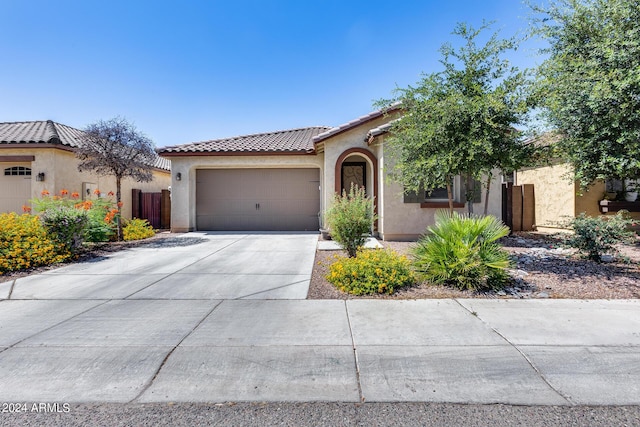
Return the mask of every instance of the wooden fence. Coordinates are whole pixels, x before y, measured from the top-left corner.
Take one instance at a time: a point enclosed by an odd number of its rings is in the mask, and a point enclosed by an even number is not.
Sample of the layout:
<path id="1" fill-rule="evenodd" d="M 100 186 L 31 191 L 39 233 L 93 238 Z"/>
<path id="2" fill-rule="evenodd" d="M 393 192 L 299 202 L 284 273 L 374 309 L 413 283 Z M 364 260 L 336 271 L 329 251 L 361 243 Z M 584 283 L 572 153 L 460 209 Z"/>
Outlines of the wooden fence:
<path id="1" fill-rule="evenodd" d="M 154 229 L 170 229 L 171 214 L 170 193 L 167 189 L 160 192 L 150 193 L 144 193 L 138 189 L 132 189 L 132 217 L 135 218 L 147 219 Z"/>
<path id="2" fill-rule="evenodd" d="M 519 231 L 532 231 L 535 227 L 535 193 L 533 184 L 514 185 L 511 183 L 504 183 L 502 189 L 502 218 L 504 223 L 510 228 L 512 232 Z"/>

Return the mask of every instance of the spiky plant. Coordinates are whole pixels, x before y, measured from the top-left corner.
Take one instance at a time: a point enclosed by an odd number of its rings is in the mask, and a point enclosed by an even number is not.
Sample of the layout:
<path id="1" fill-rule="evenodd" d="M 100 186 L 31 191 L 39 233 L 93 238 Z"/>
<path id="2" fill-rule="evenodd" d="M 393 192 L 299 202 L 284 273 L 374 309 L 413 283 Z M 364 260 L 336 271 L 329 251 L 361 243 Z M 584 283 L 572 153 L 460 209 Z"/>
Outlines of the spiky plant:
<path id="1" fill-rule="evenodd" d="M 496 241 L 509 234 L 509 229 L 499 220 L 492 216 L 468 216 L 442 210 L 436 212 L 434 226 L 428 228 L 426 233 L 412 249 L 416 271 L 427 281 L 432 283 L 450 285 L 463 290 L 473 290 L 494 289 L 504 286 L 508 276 L 506 270 L 511 264 L 508 254 Z"/>

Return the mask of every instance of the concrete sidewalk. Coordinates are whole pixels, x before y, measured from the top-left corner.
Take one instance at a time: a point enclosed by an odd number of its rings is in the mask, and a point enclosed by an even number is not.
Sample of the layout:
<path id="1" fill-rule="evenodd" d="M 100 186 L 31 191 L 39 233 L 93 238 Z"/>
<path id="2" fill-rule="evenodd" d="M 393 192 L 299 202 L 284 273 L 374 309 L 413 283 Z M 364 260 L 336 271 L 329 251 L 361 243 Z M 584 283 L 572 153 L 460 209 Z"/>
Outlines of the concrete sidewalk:
<path id="1" fill-rule="evenodd" d="M 208 300 L 46 300 L 13 300 L 0 302 L 0 401 L 119 402 L 334 401 L 503 403 L 546 405 L 640 405 L 640 303 L 636 301 L 558 301 L 420 300 L 416 301 Z"/>
<path id="2" fill-rule="evenodd" d="M 541 300 L 305 300 L 314 258 L 317 235 L 212 235 L 190 233 L 170 247 L 142 247 L 0 285 L 0 401 L 9 402 L 300 402 L 414 402 L 499 403 L 525 405 L 640 405 L 640 300 L 612 301 Z"/>

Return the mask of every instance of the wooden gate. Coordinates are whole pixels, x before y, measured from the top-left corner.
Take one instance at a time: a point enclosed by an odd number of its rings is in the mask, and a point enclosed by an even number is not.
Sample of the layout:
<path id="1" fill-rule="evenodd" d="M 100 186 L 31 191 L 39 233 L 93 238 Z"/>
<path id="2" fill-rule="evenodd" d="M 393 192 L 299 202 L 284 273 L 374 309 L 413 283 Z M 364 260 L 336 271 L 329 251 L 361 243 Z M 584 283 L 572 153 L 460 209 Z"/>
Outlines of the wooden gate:
<path id="1" fill-rule="evenodd" d="M 170 226 L 170 194 L 168 190 L 164 190 L 154 193 L 144 193 L 138 189 L 132 189 L 132 218 L 147 219 L 154 229 L 168 229 Z"/>
<path id="2" fill-rule="evenodd" d="M 535 196 L 533 184 L 514 185 L 511 183 L 504 183 L 502 189 L 502 220 L 513 232 L 518 231 L 532 231 L 535 227 Z"/>

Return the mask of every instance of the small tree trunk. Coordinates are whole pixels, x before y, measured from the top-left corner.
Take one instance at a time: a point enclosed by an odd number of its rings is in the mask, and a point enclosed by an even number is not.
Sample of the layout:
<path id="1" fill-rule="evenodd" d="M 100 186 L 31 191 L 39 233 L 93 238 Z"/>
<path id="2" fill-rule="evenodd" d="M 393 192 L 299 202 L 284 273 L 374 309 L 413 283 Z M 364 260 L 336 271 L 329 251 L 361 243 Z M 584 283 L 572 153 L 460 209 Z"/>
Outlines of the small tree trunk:
<path id="1" fill-rule="evenodd" d="M 487 181 L 485 196 L 484 207 L 483 213 L 486 217 L 488 213 L 488 203 L 489 199 L 490 189 L 492 178 L 492 173 L 491 170 L 488 174 Z"/>
<path id="2" fill-rule="evenodd" d="M 474 188 L 474 181 L 471 175 L 470 174 L 466 176 L 466 190 L 465 194 L 468 210 L 469 217 L 470 216 L 472 216 L 474 212 L 473 207 L 473 202 L 475 189 Z"/>
<path id="3" fill-rule="evenodd" d="M 121 216 L 121 205 L 122 207 L 121 198 L 121 177 L 116 175 L 116 196 L 117 208 L 118 212 L 116 220 L 117 228 L 117 240 L 120 241 L 123 239 L 122 223 Z"/>
<path id="4" fill-rule="evenodd" d="M 453 197 L 451 185 L 450 181 L 448 181 L 446 186 L 447 190 L 449 207 L 450 215 L 452 216 L 454 211 L 453 202 Z"/>

